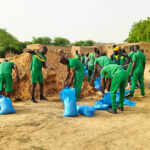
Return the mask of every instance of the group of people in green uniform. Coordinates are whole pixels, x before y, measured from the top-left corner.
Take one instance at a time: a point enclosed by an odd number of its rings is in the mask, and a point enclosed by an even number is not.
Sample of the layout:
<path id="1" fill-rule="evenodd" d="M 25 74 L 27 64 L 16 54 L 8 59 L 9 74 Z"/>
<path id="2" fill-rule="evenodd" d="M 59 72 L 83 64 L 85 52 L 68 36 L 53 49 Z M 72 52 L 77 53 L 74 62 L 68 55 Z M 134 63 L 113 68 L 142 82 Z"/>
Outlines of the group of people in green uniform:
<path id="1" fill-rule="evenodd" d="M 128 95 L 129 99 L 133 97 L 137 82 L 139 82 L 142 96 L 143 97 L 145 96 L 144 85 L 144 72 L 146 60 L 146 58 L 144 54 L 140 49 L 139 45 L 131 46 L 130 50 L 132 51 L 128 54 L 126 53 L 124 49 L 122 50 L 118 47 L 115 45 L 113 48 L 114 52 L 111 57 L 112 58 L 107 57 L 105 54 L 101 53 L 95 48 L 94 48 L 93 52 L 92 52 L 85 56 L 88 56 L 88 75 L 87 79 L 89 82 L 92 77 L 92 81 L 94 81 L 98 72 L 101 76 L 101 88 L 102 86 L 101 92 L 103 97 L 105 95 L 106 87 L 108 92 L 109 90 L 111 94 L 112 108 L 107 111 L 114 114 L 117 114 L 117 107 L 120 111 L 124 111 L 123 107 L 125 91 L 127 83 L 128 82 L 130 82 L 131 86 L 131 93 Z M 68 81 L 71 75 L 70 70 L 71 68 L 73 73 L 70 82 L 64 82 L 68 84 L 67 85 L 71 86 L 71 84 L 73 84 L 75 89 L 76 89 L 76 99 L 79 100 L 81 91 L 82 84 L 84 76 L 84 71 L 85 57 L 82 53 L 82 58 L 80 55 L 77 50 L 74 58 L 69 58 L 61 57 L 60 62 L 61 63 L 67 66 L 68 70 L 68 73 L 66 78 L 65 81 Z M 119 88 L 120 93 L 119 104 L 120 105 L 116 106 L 116 93 Z"/>
<path id="2" fill-rule="evenodd" d="M 142 97 L 146 96 L 145 95 L 144 84 L 144 73 L 146 61 L 146 57 L 140 49 L 139 45 L 131 46 L 130 49 L 130 53 L 126 54 L 125 50 L 120 50 L 115 44 L 114 48 L 113 46 L 114 52 L 111 57 L 112 58 L 107 57 L 104 53 L 100 53 L 100 51 L 95 47 L 92 52 L 87 55 L 82 54 L 81 57 L 77 50 L 74 58 L 68 58 L 64 56 L 61 56 L 60 63 L 67 66 L 67 75 L 64 81 L 65 86 L 71 86 L 72 84 L 76 91 L 76 100 L 79 100 L 81 92 L 82 85 L 84 78 L 84 66 L 86 65 L 88 69 L 88 75 L 87 79 L 89 82 L 92 78 L 93 83 L 97 75 L 101 74 L 101 85 L 102 89 L 101 90 L 102 96 L 104 96 L 106 89 L 111 92 L 112 109 L 109 109 L 108 112 L 116 114 L 117 112 L 117 107 L 120 111 L 124 111 L 123 106 L 125 90 L 128 81 L 128 85 L 132 84 L 131 85 L 131 92 L 128 97 L 133 98 L 137 82 L 139 82 Z M 46 63 L 47 58 L 45 56 L 48 50 L 46 46 L 42 46 L 41 50 L 34 50 L 26 49 L 26 51 L 32 55 L 32 61 L 30 69 L 31 71 L 31 81 L 32 85 L 31 92 L 31 102 L 37 103 L 34 95 L 35 93 L 35 89 L 38 82 L 40 86 L 40 100 L 47 100 L 43 94 L 43 78 L 42 67 L 49 70 L 53 70 L 52 66 L 47 66 Z M 12 69 L 14 69 L 16 73 L 16 77 L 19 81 L 19 74 L 17 66 L 14 63 L 7 60 L 4 60 L 0 65 L 0 92 L 2 95 L 4 84 L 5 88 L 6 96 L 10 97 L 10 93 L 12 92 Z M 119 88 L 120 96 L 118 108 L 116 105 L 116 93 Z"/>

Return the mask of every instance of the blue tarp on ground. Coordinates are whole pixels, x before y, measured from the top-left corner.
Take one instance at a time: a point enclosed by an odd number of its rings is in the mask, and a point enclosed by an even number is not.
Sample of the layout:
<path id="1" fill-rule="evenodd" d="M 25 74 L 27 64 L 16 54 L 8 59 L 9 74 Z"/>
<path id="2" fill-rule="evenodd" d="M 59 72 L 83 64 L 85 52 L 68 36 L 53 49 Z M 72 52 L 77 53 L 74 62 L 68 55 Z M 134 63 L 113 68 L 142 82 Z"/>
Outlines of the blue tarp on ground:
<path id="1" fill-rule="evenodd" d="M 101 90 L 101 76 L 99 76 L 99 77 L 95 79 L 94 84 L 95 89 Z"/>
<path id="2" fill-rule="evenodd" d="M 103 98 L 99 101 L 98 100 L 94 106 L 95 108 L 100 110 L 104 110 L 104 106 L 106 107 L 105 105 L 100 105 L 100 104 L 104 104 L 108 105 L 108 107 L 111 106 L 112 106 L 111 100 L 111 96 L 110 92 L 109 92 L 105 94 Z M 133 101 L 127 100 L 125 97 L 124 99 L 124 105 L 132 106 L 132 107 L 136 106 L 136 102 L 131 102 Z M 116 97 L 116 104 L 119 103 L 119 92 L 117 92 Z M 126 91 L 125 94 L 126 96 L 129 92 L 130 94 L 130 91 Z"/>

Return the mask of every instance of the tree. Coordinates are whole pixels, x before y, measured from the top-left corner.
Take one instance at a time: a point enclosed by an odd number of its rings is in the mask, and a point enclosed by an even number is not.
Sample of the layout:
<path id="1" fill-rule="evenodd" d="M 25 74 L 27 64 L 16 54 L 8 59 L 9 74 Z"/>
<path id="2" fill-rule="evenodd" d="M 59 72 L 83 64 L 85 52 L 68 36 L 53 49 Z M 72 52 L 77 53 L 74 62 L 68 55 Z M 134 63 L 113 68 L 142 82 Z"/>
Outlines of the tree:
<path id="1" fill-rule="evenodd" d="M 87 40 L 85 41 L 77 41 L 72 44 L 75 46 L 93 46 L 95 42 L 91 40 Z"/>
<path id="2" fill-rule="evenodd" d="M 39 37 L 35 38 L 37 37 L 33 37 L 32 43 L 35 44 L 41 44 L 50 45 L 52 41 L 52 39 L 48 37 Z"/>
<path id="3" fill-rule="evenodd" d="M 129 33 L 129 37 L 124 41 L 131 43 L 144 41 L 142 42 L 150 42 L 150 19 L 148 16 L 147 20 L 141 20 L 138 22 L 133 24 L 133 25 Z"/>
<path id="4" fill-rule="evenodd" d="M 21 53 L 22 51 L 21 47 L 21 43 L 12 35 L 9 33 L 4 29 L 0 29 L 0 57 L 5 57 L 5 54 L 8 52 Z"/>
<path id="5" fill-rule="evenodd" d="M 60 37 L 55 37 L 53 41 L 53 44 L 59 46 L 67 46 L 71 43 L 70 42 L 68 39 Z"/>

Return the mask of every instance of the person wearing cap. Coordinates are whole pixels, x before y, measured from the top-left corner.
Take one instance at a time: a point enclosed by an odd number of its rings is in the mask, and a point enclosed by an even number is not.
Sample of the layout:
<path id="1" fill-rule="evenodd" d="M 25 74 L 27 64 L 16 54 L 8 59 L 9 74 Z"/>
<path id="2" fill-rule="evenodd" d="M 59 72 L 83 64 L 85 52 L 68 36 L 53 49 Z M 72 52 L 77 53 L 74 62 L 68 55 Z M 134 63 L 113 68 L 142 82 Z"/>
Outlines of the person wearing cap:
<path id="1" fill-rule="evenodd" d="M 74 57 L 76 59 L 81 60 L 81 56 L 78 52 L 78 50 L 76 50 Z"/>
<path id="2" fill-rule="evenodd" d="M 126 84 L 128 79 L 128 75 L 127 71 L 124 70 L 121 66 L 114 64 L 109 64 L 102 68 L 101 73 L 101 84 L 102 88 L 101 92 L 103 93 L 102 95 L 103 97 L 105 93 L 106 83 L 105 77 L 107 76 L 109 81 L 110 91 L 111 95 L 112 109 L 109 109 L 108 112 L 110 113 L 117 114 L 116 97 L 116 93 L 118 88 L 120 92 L 119 102 L 119 106 L 118 107 L 120 111 L 123 111 L 124 110 L 123 107 L 125 91 Z"/>
<path id="3" fill-rule="evenodd" d="M 11 93 L 13 88 L 12 87 L 12 83 L 13 85 L 12 80 L 13 82 L 12 77 L 12 71 L 14 68 L 16 75 L 16 79 L 20 80 L 19 79 L 19 72 L 17 67 L 16 64 L 7 60 L 5 60 L 1 63 L 0 64 L 0 92 L 1 96 L 4 89 L 3 88 L 4 84 L 5 85 L 5 89 L 6 95 L 8 97 L 10 97 L 10 93 Z"/>
<path id="4" fill-rule="evenodd" d="M 63 56 L 60 59 L 60 63 L 67 66 L 67 76 L 64 83 L 65 83 L 65 86 L 71 86 L 73 84 L 74 89 L 75 87 L 76 93 L 76 100 L 78 101 L 80 97 L 82 84 L 83 83 L 84 75 L 84 65 L 77 59 L 71 58 L 67 58 Z M 72 78 L 71 75 L 71 68 L 72 70 Z M 69 78 L 70 80 L 68 83 Z M 71 80 L 70 78 L 71 76 Z"/>
<path id="5" fill-rule="evenodd" d="M 115 52 L 111 55 L 111 59 L 114 63 L 115 64 L 120 65 L 120 62 L 121 56 L 119 52 L 119 47 L 114 47 L 113 51 Z"/>
<path id="6" fill-rule="evenodd" d="M 48 50 L 49 49 L 45 46 L 43 46 L 41 50 L 34 50 L 26 49 L 26 52 L 30 53 L 31 55 L 32 53 L 32 62 L 30 67 L 31 73 L 31 81 L 32 85 L 31 92 L 32 90 L 31 95 L 32 96 L 31 100 L 33 103 L 37 103 L 37 100 L 36 102 L 34 95 L 37 82 L 38 83 L 40 84 L 40 100 L 46 100 L 48 99 L 44 97 L 43 92 L 43 82 L 44 82 L 43 78 L 42 67 L 49 70 L 53 70 L 53 68 L 49 66 L 49 68 L 46 64 L 46 60 L 47 60 L 46 56 L 45 56 Z"/>
<path id="7" fill-rule="evenodd" d="M 116 47 L 113 48 L 114 53 L 111 55 L 111 60 L 115 63 L 113 64 L 121 65 L 121 58 L 123 55 L 124 60 L 126 58 L 130 59 L 130 57 L 126 56 L 128 55 L 123 54 L 120 48 L 116 46 Z"/>

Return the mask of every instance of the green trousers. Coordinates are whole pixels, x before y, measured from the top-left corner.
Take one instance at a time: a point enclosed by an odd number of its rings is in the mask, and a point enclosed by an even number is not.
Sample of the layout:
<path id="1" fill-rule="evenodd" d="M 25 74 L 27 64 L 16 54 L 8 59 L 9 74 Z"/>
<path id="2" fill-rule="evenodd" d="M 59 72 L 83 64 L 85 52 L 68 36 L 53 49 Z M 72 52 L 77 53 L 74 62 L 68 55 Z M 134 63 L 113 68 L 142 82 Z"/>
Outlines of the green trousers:
<path id="1" fill-rule="evenodd" d="M 77 70 L 75 73 L 75 75 L 73 83 L 74 84 L 73 87 L 75 88 L 76 92 L 76 99 L 79 99 L 81 92 L 82 84 L 84 77 L 84 66 L 83 69 Z"/>
<path id="2" fill-rule="evenodd" d="M 94 66 L 88 66 L 88 78 L 87 76 L 88 83 L 90 81 L 91 77 L 91 76 L 94 72 Z"/>
<path id="3" fill-rule="evenodd" d="M 133 75 L 131 79 L 131 96 L 135 95 L 134 94 L 134 93 L 136 86 L 137 81 L 139 81 L 140 85 L 141 95 L 145 95 L 144 82 L 144 77 L 142 76 L 144 76 L 143 72 L 139 72 L 137 73 L 133 73 Z"/>
<path id="4" fill-rule="evenodd" d="M 110 92 L 111 92 L 111 99 L 112 105 L 112 109 L 116 109 L 116 94 L 118 88 L 120 92 L 119 103 L 119 107 L 123 107 L 124 99 L 125 89 L 128 78 L 128 74 L 127 71 L 123 70 L 124 71 L 120 71 L 116 72 L 114 78 L 112 80 Z"/>

